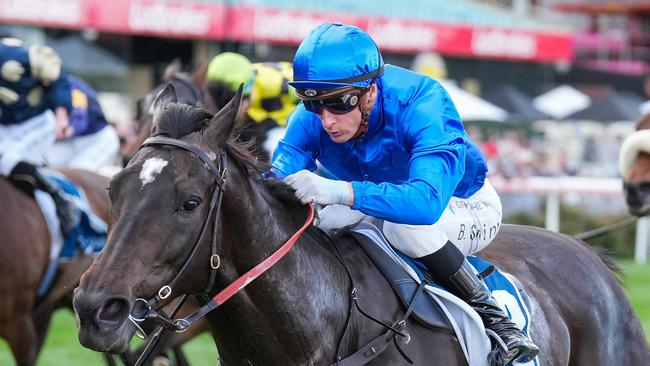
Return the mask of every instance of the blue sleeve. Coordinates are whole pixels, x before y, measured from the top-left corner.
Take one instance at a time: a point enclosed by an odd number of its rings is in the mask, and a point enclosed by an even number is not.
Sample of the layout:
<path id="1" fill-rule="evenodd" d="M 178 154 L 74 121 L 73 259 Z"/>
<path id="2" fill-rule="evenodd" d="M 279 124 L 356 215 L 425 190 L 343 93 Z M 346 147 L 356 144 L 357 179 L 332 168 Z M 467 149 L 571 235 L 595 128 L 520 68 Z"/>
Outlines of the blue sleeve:
<path id="1" fill-rule="evenodd" d="M 89 111 L 89 105 L 90 101 L 88 95 L 82 91 L 76 88 L 72 88 L 72 110 L 69 118 L 70 124 L 73 128 L 75 136 L 81 136 L 88 129 L 90 116 Z"/>
<path id="2" fill-rule="evenodd" d="M 54 110 L 59 107 L 63 107 L 70 113 L 72 109 L 71 86 L 65 73 L 61 70 L 61 74 L 57 80 L 47 87 L 46 95 L 48 108 Z"/>
<path id="3" fill-rule="evenodd" d="M 315 171 L 317 167 L 315 160 L 318 149 L 318 142 L 320 134 L 320 122 L 315 123 L 314 119 L 318 119 L 314 114 L 307 112 L 301 103 L 290 116 L 287 123 L 287 130 L 285 136 L 278 144 L 273 155 L 271 171 L 280 178 L 283 178 L 298 171 L 305 169 L 311 171 Z"/>
<path id="4" fill-rule="evenodd" d="M 416 95 L 402 110 L 401 128 L 402 136 L 410 155 L 408 180 L 400 184 L 363 182 L 352 182 L 355 196 L 353 208 L 375 217 L 398 223 L 418 225 L 432 224 L 436 222 L 446 207 L 464 173 L 466 150 L 466 136 L 459 116 L 447 93 L 440 85 L 436 84 L 420 95 Z"/>

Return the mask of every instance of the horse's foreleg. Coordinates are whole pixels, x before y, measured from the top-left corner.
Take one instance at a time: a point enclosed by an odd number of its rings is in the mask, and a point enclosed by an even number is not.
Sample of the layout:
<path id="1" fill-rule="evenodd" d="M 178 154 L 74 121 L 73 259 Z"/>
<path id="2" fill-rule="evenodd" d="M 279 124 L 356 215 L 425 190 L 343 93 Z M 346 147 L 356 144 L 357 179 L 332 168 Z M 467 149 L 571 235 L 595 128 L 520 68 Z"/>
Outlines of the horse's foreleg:
<path id="1" fill-rule="evenodd" d="M 47 308 L 42 308 L 38 311 L 32 314 L 31 318 L 34 325 L 34 331 L 35 329 L 37 339 L 35 344 L 36 346 L 37 353 L 39 352 L 45 340 L 50 323 L 53 312 L 52 308 L 46 307 Z"/>
<path id="2" fill-rule="evenodd" d="M 102 353 L 102 358 L 108 366 L 117 366 L 117 363 L 116 363 L 113 355 L 109 353 Z"/>
<path id="3" fill-rule="evenodd" d="M 40 347 L 36 330 L 30 314 L 20 314 L 4 327 L 4 333 L 16 361 L 17 366 L 34 366 L 37 358 Z"/>
<path id="4" fill-rule="evenodd" d="M 173 352 L 176 360 L 176 365 L 179 366 L 189 366 L 189 363 L 185 357 L 185 356 L 180 346 L 177 346 L 173 348 Z"/>

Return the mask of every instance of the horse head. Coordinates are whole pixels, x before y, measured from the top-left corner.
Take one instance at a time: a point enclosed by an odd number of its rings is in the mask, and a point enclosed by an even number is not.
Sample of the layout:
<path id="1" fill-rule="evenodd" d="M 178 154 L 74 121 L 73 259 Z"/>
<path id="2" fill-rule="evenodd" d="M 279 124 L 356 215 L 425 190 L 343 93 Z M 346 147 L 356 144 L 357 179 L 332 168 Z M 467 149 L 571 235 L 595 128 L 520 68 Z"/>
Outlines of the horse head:
<path id="1" fill-rule="evenodd" d="M 205 235 L 215 224 L 216 211 L 214 198 L 225 188 L 221 175 L 225 174 L 225 165 L 214 169 L 212 161 L 221 157 L 221 164 L 225 164 L 223 147 L 230 139 L 241 97 L 241 92 L 215 116 L 200 108 L 181 103 L 171 82 L 158 96 L 153 104 L 154 136 L 165 137 L 196 147 L 198 154 L 204 155 L 204 160 L 198 159 L 196 154 L 171 146 L 156 146 L 144 144 L 125 168 L 112 179 L 110 184 L 111 212 L 110 228 L 105 248 L 85 274 L 75 292 L 74 305 L 78 319 L 80 341 L 84 346 L 100 351 L 119 353 L 125 351 L 136 327 L 127 321 L 136 299 L 162 298 L 161 306 L 170 294 L 197 293 L 206 287 L 205 275 L 210 271 L 209 261 L 200 259 L 210 258 L 209 235 Z M 168 292 L 160 293 L 165 285 L 170 286 Z"/>
<path id="2" fill-rule="evenodd" d="M 203 96 L 200 87 L 197 83 L 202 71 L 200 68 L 191 75 L 180 71 L 180 64 L 172 62 L 165 71 L 162 84 L 158 85 L 146 95 L 137 101 L 136 106 L 136 115 L 132 123 L 133 136 L 126 138 L 126 143 L 122 146 L 121 151 L 125 165 L 138 150 L 143 141 L 151 135 L 154 113 L 154 102 L 156 98 L 165 88 L 168 83 L 173 84 L 178 102 L 188 104 L 194 106 L 202 106 L 203 102 Z"/>
<path id="3" fill-rule="evenodd" d="M 638 216 L 645 216 L 650 214 L 650 114 L 646 114 L 637 124 L 637 130 L 631 135 L 626 138 L 621 147 L 619 158 L 619 167 L 623 177 L 624 191 L 628 208 L 631 214 Z"/>

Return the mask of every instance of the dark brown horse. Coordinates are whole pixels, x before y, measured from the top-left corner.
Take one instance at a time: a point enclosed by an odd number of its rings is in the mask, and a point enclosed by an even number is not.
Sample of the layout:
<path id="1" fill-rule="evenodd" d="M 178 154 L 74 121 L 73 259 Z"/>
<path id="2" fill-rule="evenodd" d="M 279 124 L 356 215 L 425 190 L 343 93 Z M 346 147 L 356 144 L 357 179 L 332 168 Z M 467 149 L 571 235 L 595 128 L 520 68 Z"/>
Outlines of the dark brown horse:
<path id="1" fill-rule="evenodd" d="M 0 337 L 6 339 L 19 366 L 34 366 L 43 343 L 52 313 L 57 307 L 69 305 L 72 291 L 77 285 L 82 274 L 92 262 L 92 257 L 79 257 L 59 264 L 57 277 L 48 294 L 43 298 L 37 300 L 37 289 L 48 265 L 50 254 L 50 235 L 44 218 L 34 199 L 25 194 L 4 178 L 0 177 L 0 201 L 2 205 L 0 212 Z M 92 173 L 75 170 L 60 170 L 83 188 L 94 212 L 104 220 L 108 220 L 109 201 L 106 188 L 110 179 Z"/>
<path id="2" fill-rule="evenodd" d="M 619 160 L 619 165 L 623 178 L 626 201 L 629 210 L 632 215 L 641 216 L 645 216 L 650 214 L 650 114 L 646 114 L 637 123 L 636 128 L 636 132 L 626 138 L 622 145 Z"/>
<path id="3" fill-rule="evenodd" d="M 106 247 L 85 274 L 75 292 L 74 305 L 79 321 L 79 340 L 84 346 L 100 351 L 123 352 L 135 331 L 129 316 L 137 300 L 199 293 L 211 287 L 210 296 L 221 291 L 270 256 L 304 224 L 310 210 L 296 201 L 288 187 L 277 180 L 263 179 L 254 159 L 233 141 L 234 116 L 238 108 L 238 97 L 215 116 L 203 110 L 176 103 L 173 88 L 165 89 L 156 103 L 155 134 L 161 137 L 140 150 L 125 169 L 111 180 L 112 221 Z M 226 302 L 210 301 L 219 307 L 207 315 L 223 365 L 331 365 L 387 331 L 384 327 L 359 314 L 351 303 L 353 294 L 365 312 L 390 325 L 405 312 L 388 283 L 363 250 L 346 235 L 338 244 L 342 257 L 319 229 L 310 226 L 299 238 L 296 245 L 277 264 L 242 289 Z M 643 365 L 650 359 L 650 352 L 641 327 L 614 273 L 594 250 L 574 238 L 532 227 L 504 225 L 494 243 L 481 254 L 520 279 L 531 298 L 532 337 L 539 346 L 542 365 Z M 455 336 L 445 331 L 432 331 L 408 319 L 406 326 L 410 341 L 398 336 L 401 349 L 417 365 L 463 365 L 468 364 Z M 368 364 L 376 365 L 407 365 L 394 343 Z M 356 288 L 356 293 L 340 259 L 346 261 Z M 211 273 L 215 275 L 215 286 L 210 286 Z"/>

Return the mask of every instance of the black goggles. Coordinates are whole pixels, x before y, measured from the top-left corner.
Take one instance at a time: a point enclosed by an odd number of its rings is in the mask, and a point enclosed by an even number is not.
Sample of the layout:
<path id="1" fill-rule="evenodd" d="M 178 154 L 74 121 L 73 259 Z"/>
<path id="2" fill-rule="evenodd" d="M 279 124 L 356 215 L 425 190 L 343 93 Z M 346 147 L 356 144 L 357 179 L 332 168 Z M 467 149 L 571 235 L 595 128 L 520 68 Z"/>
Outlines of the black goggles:
<path id="1" fill-rule="evenodd" d="M 360 90 L 358 89 L 336 96 L 322 99 L 303 99 L 302 101 L 306 110 L 313 113 L 319 114 L 322 109 L 326 109 L 330 112 L 336 114 L 346 114 L 353 110 L 359 103 L 360 99 L 370 88 L 365 88 Z"/>

